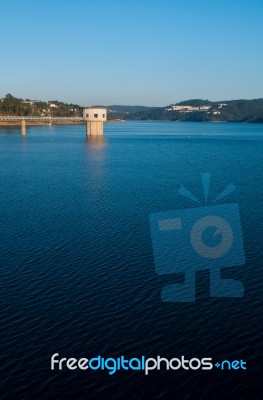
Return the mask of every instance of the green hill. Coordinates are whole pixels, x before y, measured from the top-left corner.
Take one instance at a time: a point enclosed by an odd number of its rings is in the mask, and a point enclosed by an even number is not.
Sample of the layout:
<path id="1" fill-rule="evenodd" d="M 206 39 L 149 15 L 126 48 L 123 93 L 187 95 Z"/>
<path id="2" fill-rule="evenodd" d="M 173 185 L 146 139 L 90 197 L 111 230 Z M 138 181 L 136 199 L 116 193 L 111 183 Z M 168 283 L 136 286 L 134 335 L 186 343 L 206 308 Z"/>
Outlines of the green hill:
<path id="1" fill-rule="evenodd" d="M 179 103 L 170 105 L 166 107 L 150 108 L 126 115 L 123 116 L 124 119 L 141 120 L 160 120 L 183 121 L 217 121 L 240 122 L 263 122 L 263 99 L 247 100 L 237 100 L 214 102 L 196 99 L 181 102 Z"/>
<path id="2" fill-rule="evenodd" d="M 163 107 L 150 107 L 137 105 L 133 106 L 123 105 L 114 105 L 106 106 L 108 110 L 108 120 L 122 119 L 129 120 L 159 120 L 182 121 L 211 121 L 254 122 L 263 123 L 263 98 L 251 100 L 229 100 L 214 102 L 208 100 L 196 99 L 192 99 Z M 63 117 L 82 116 L 82 108 L 78 105 L 65 103 L 55 100 L 44 102 L 39 100 L 19 99 L 8 93 L 3 99 L 0 99 L 0 115 L 37 116 L 58 116 Z"/>

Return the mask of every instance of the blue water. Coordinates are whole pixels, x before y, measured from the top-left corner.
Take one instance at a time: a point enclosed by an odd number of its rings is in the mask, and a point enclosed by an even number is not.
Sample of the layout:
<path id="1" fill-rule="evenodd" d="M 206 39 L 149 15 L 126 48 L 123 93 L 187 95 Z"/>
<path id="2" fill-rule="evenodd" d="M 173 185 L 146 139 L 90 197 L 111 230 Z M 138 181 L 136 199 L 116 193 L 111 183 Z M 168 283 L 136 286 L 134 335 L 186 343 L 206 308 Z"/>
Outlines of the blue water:
<path id="1" fill-rule="evenodd" d="M 0 197 L 1 339 L 2 399 L 218 399 L 262 399 L 262 293 L 263 285 L 262 258 L 263 207 L 262 199 L 263 125 L 255 124 L 152 122 L 121 122 L 106 124 L 103 142 L 86 141 L 84 126 L 60 126 L 28 127 L 26 139 L 22 139 L 19 128 L 0 128 Z M 190 201 L 179 196 L 178 189 L 182 183 L 202 200 L 201 172 L 212 172 L 210 199 L 214 198 L 229 182 L 234 182 L 237 191 L 224 200 L 239 203 L 246 258 L 245 266 L 229 268 L 223 272 L 224 277 L 237 279 L 243 283 L 245 290 L 244 298 L 209 298 L 209 272 L 205 270 L 197 273 L 197 300 L 193 303 L 163 303 L 160 297 L 162 286 L 179 281 L 177 276 L 158 276 L 155 271 L 149 223 L 149 214 L 194 206 Z M 91 358 L 97 355 L 113 358 L 124 354 L 127 358 L 143 356 L 152 357 L 159 355 L 169 358 L 181 356 L 220 359 L 242 359 L 247 361 L 247 371 L 155 371 L 146 376 L 141 372 L 121 371 L 110 377 L 106 371 L 50 371 L 50 358 L 53 353 L 59 353 L 61 357 Z"/>

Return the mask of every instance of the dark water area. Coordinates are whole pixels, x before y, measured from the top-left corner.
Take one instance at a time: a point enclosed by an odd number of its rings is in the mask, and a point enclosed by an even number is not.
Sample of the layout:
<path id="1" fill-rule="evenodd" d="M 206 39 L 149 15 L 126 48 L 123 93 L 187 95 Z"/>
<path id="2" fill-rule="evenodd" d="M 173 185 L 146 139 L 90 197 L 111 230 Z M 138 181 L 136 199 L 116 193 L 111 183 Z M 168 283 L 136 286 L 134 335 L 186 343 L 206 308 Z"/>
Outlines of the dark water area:
<path id="1" fill-rule="evenodd" d="M 107 124 L 103 141 L 86 141 L 84 126 L 51 126 L 27 128 L 27 137 L 23 140 L 19 129 L 2 127 L 0 131 L 0 194 L 1 342 L 1 399 L 154 399 L 262 399 L 262 365 L 263 343 L 262 297 L 263 281 L 262 262 L 263 204 L 262 199 L 263 125 L 255 124 L 151 122 L 121 122 Z M 192 202 L 179 195 L 178 190 L 183 183 L 199 200 L 203 198 L 201 175 L 204 171 L 212 174 L 209 199 L 214 199 L 229 183 L 234 182 L 236 191 L 220 202 L 239 204 L 246 259 L 245 265 L 223 269 L 224 277 L 238 280 L 244 284 L 244 298 L 211 298 L 209 292 L 209 270 L 198 271 L 196 275 L 196 301 L 191 303 L 161 302 L 161 290 L 165 285 L 176 282 L 182 278 L 175 275 L 156 275 L 148 216 L 153 213 L 196 206 Z M 50 357 L 55 353 L 62 357 L 134 357 L 211 357 L 215 361 L 244 359 L 247 363 L 247 370 L 219 370 L 214 368 L 210 371 L 169 370 L 151 371 L 147 377 L 143 371 L 118 371 L 110 376 L 108 371 L 50 370 Z"/>

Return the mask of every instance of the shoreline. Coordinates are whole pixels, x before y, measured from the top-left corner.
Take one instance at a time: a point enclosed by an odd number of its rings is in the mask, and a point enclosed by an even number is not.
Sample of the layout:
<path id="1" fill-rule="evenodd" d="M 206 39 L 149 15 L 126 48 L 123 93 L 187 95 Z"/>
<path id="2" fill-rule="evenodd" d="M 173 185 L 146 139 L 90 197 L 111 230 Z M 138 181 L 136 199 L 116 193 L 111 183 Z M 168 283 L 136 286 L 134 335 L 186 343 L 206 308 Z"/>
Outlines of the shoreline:
<path id="1" fill-rule="evenodd" d="M 236 121 L 183 121 L 175 120 L 177 121 L 171 120 L 133 120 L 111 119 L 113 120 L 109 120 L 105 123 L 124 122 L 162 122 L 193 123 L 209 123 L 207 124 L 214 123 L 233 123 L 254 124 L 263 124 L 263 122 L 258 122 Z M 11 127 L 21 127 L 21 121 L 1 121 L 0 119 L 0 128 L 2 127 L 6 127 L 10 126 Z M 61 122 L 59 121 L 52 121 L 51 126 L 54 125 L 85 125 L 85 122 L 81 121 L 82 122 L 74 121 Z M 28 121 L 27 123 L 26 121 L 26 126 L 50 126 L 50 124 L 46 122 Z"/>
<path id="2" fill-rule="evenodd" d="M 10 126 L 21 127 L 21 121 L 0 121 L 0 127 Z M 67 123 L 63 122 L 55 121 L 53 123 L 53 120 L 51 125 L 82 125 L 86 124 L 84 122 L 80 122 L 68 121 Z M 49 126 L 49 123 L 45 122 L 36 122 L 28 121 L 30 122 L 26 122 L 26 126 Z"/>

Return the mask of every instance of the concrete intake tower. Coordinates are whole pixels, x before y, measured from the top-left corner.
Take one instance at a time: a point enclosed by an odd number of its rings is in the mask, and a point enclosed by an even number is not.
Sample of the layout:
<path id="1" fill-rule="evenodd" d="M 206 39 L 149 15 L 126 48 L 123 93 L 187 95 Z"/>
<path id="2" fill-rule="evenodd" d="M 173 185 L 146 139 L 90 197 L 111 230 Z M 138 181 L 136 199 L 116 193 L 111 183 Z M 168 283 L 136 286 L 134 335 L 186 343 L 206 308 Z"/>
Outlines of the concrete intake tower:
<path id="1" fill-rule="evenodd" d="M 87 137 L 91 137 L 102 136 L 103 134 L 103 125 L 107 120 L 107 110 L 106 108 L 96 107 L 89 107 L 83 109 L 83 118 L 85 119 L 86 123 L 86 135 Z"/>

